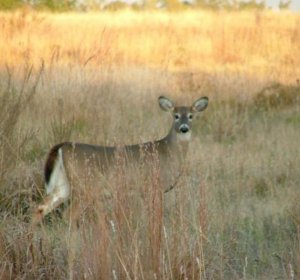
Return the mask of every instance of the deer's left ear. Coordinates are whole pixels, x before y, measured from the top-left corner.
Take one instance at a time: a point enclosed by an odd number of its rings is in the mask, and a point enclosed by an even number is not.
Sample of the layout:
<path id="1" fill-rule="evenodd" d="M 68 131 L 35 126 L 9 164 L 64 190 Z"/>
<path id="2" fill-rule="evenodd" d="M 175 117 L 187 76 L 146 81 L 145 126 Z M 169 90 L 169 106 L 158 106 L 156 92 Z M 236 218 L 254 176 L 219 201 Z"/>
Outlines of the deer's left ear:
<path id="1" fill-rule="evenodd" d="M 200 98 L 194 102 L 193 107 L 192 105 L 192 110 L 195 112 L 200 112 L 206 109 L 208 105 L 208 97 L 202 97 Z"/>
<path id="2" fill-rule="evenodd" d="M 174 109 L 174 105 L 172 101 L 166 97 L 162 96 L 160 96 L 158 100 L 159 102 L 159 104 L 162 110 L 167 111 L 173 111 Z"/>

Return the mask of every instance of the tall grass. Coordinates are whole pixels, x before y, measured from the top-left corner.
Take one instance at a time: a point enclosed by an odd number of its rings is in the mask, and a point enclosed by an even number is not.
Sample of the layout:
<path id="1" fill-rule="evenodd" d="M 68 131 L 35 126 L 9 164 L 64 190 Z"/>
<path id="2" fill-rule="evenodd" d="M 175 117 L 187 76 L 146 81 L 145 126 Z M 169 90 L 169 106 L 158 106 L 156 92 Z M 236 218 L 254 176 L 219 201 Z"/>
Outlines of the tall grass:
<path id="1" fill-rule="evenodd" d="M 283 57 L 298 61 L 297 15 L 264 13 L 255 14 L 207 13 L 168 14 L 164 13 L 126 13 L 120 14 L 64 15 L 38 14 L 1 14 L 1 32 L 6 40 L 6 45 L 1 39 L 0 106 L 0 210 L 0 279 L 132 279 L 298 279 L 300 274 L 299 235 L 299 158 L 300 87 L 296 81 L 299 70 L 297 63 L 286 62 Z M 157 97 L 164 93 L 180 103 L 190 104 L 196 96 L 207 95 L 211 98 L 209 108 L 194 124 L 194 138 L 188 158 L 188 173 L 170 193 L 162 194 L 156 164 L 151 171 L 151 177 L 141 166 L 127 174 L 120 158 L 119 172 L 106 183 L 111 191 L 110 199 L 92 199 L 101 195 L 95 190 L 84 198 L 80 207 L 90 210 L 80 217 L 77 227 L 72 227 L 72 205 L 66 205 L 46 217 L 43 223 L 32 230 L 30 223 L 31 213 L 44 195 L 42 172 L 47 152 L 53 144 L 64 140 L 112 145 L 121 145 L 156 139 L 167 133 L 170 119 L 158 109 Z M 97 33 L 101 34 L 100 55 L 90 58 L 98 40 Z M 211 41 L 208 45 L 196 44 L 197 37 Z M 158 43 L 154 45 L 158 27 L 162 27 Z M 279 38 L 285 38 L 285 48 L 280 46 Z M 182 63 L 172 63 L 181 55 Z M 57 40 L 63 33 L 68 40 Z M 182 51 L 175 46 L 183 46 L 189 51 Z M 43 32 L 47 25 L 51 27 L 48 33 Z M 41 60 L 46 66 L 40 71 Z M 250 20 L 241 24 L 244 17 Z M 55 52 L 51 53 L 56 41 Z"/>
<path id="2" fill-rule="evenodd" d="M 74 67 L 79 64 L 86 68 L 116 65 L 147 65 L 151 67 L 169 70 L 198 71 L 203 71 L 209 74 L 216 72 L 224 72 L 236 74 L 245 73 L 259 80 L 266 79 L 277 79 L 281 82 L 294 82 L 299 75 L 298 63 L 300 58 L 299 47 L 300 36 L 299 29 L 299 15 L 287 12 L 277 13 L 265 11 L 249 12 L 216 12 L 188 11 L 179 13 L 155 12 L 134 12 L 130 11 L 94 13 L 85 14 L 67 13 L 59 14 L 35 13 L 24 10 L 13 13 L 1 13 L 0 37 L 2 38 L 0 45 L 1 50 L 0 65 L 6 64 L 16 66 L 22 64 L 25 60 L 31 64 L 39 65 L 42 59 L 47 67 L 54 65 Z"/>

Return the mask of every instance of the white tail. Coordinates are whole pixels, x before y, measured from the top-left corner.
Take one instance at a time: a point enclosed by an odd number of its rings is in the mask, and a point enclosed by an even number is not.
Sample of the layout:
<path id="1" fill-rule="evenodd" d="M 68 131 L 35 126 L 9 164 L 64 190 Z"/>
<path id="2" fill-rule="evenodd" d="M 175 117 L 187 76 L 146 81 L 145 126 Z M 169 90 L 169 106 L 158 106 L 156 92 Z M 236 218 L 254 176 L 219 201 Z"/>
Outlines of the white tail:
<path id="1" fill-rule="evenodd" d="M 178 157 L 183 158 L 186 152 L 188 143 L 191 138 L 192 128 L 192 122 L 196 114 L 206 109 L 208 105 L 208 97 L 203 97 L 195 101 L 192 106 L 175 106 L 171 100 L 162 96 L 158 99 L 161 109 L 172 114 L 173 122 L 169 133 L 162 139 L 150 142 L 140 144 L 125 146 L 121 148 L 117 147 L 109 147 L 78 143 L 67 142 L 56 145 L 50 150 L 45 167 L 45 182 L 47 195 L 43 203 L 39 205 L 34 215 L 34 221 L 38 221 L 61 204 L 69 199 L 72 192 L 72 200 L 76 199 L 75 195 L 84 191 L 91 192 L 93 187 L 100 185 L 101 178 L 108 173 L 112 169 L 116 162 L 118 155 L 122 154 L 128 163 L 141 160 L 149 160 L 144 157 L 145 154 L 149 155 L 156 154 L 159 162 L 162 173 L 171 172 L 175 174 L 176 172 L 170 168 L 170 162 Z M 169 191 L 172 187 L 172 182 L 164 182 L 164 190 Z M 82 181 L 83 179 L 88 182 L 82 187 Z"/>

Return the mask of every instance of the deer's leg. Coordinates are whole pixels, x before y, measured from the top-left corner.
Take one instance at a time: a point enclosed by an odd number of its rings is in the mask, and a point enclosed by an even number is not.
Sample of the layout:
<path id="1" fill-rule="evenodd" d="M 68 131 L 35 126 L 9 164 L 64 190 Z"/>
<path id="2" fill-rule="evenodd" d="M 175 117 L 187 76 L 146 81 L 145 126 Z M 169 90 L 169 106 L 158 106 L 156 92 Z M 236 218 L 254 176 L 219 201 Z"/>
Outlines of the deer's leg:
<path id="1" fill-rule="evenodd" d="M 40 204 L 34 212 L 33 215 L 32 220 L 32 224 L 36 224 L 40 222 L 43 218 L 46 215 L 58 207 L 58 206 L 64 202 L 68 199 L 68 196 L 63 192 L 57 191 L 55 192 L 48 194 L 44 200 L 43 204 Z"/>

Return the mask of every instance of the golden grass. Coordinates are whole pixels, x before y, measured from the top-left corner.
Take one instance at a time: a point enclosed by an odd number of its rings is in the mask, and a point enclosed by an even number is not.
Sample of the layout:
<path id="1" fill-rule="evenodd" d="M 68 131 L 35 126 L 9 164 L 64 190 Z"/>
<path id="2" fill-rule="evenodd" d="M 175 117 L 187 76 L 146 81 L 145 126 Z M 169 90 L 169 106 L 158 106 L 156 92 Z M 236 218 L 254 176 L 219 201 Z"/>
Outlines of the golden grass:
<path id="1" fill-rule="evenodd" d="M 300 15 L 287 12 L 277 13 L 269 11 L 245 12 L 218 12 L 190 11 L 169 13 L 161 11 L 136 12 L 128 11 L 93 13 L 72 13 L 54 14 L 29 12 L 25 10 L 12 13 L 0 13 L 0 47 L 1 51 L 0 62 L 0 67 L 7 65 L 15 67 L 25 62 L 37 65 L 43 61 L 48 68 L 55 64 L 65 66 L 77 64 L 89 67 L 99 67 L 115 65 L 120 66 L 145 66 L 168 70 L 217 72 L 230 71 L 234 73 L 241 72 L 261 79 L 266 78 L 288 83 L 294 82 L 300 74 L 299 66 L 300 62 Z"/>
<path id="2" fill-rule="evenodd" d="M 24 12 L 1 13 L 0 18 L 0 227 L 0 279 L 68 279 L 72 275 L 77 279 L 296 279 L 300 276 L 299 232 L 300 224 L 299 190 L 300 178 L 299 142 L 300 136 L 299 83 L 294 83 L 299 77 L 299 15 L 288 13 L 256 12 L 238 13 L 189 11 L 181 13 L 149 12 L 130 12 L 74 14 L 49 14 Z M 33 235 L 29 226 L 31 212 L 44 195 L 42 171 L 46 155 L 50 147 L 58 142 L 67 140 L 101 144 L 127 144 L 156 139 L 163 136 L 169 128 L 169 118 L 158 109 L 157 96 L 165 94 L 179 102 L 189 104 L 196 96 L 205 95 L 211 97 L 208 109 L 194 124 L 195 132 L 189 156 L 189 176 L 180 182 L 179 187 L 161 198 L 155 176 L 149 177 L 146 183 L 137 176 L 133 187 L 140 191 L 136 197 L 130 195 L 121 172 L 111 184 L 115 193 L 106 213 L 95 206 L 94 222 L 82 219 L 76 233 L 70 232 L 68 221 L 53 213 L 46 218 L 42 227 L 37 227 Z M 44 68 L 39 70 L 43 60 Z"/>

